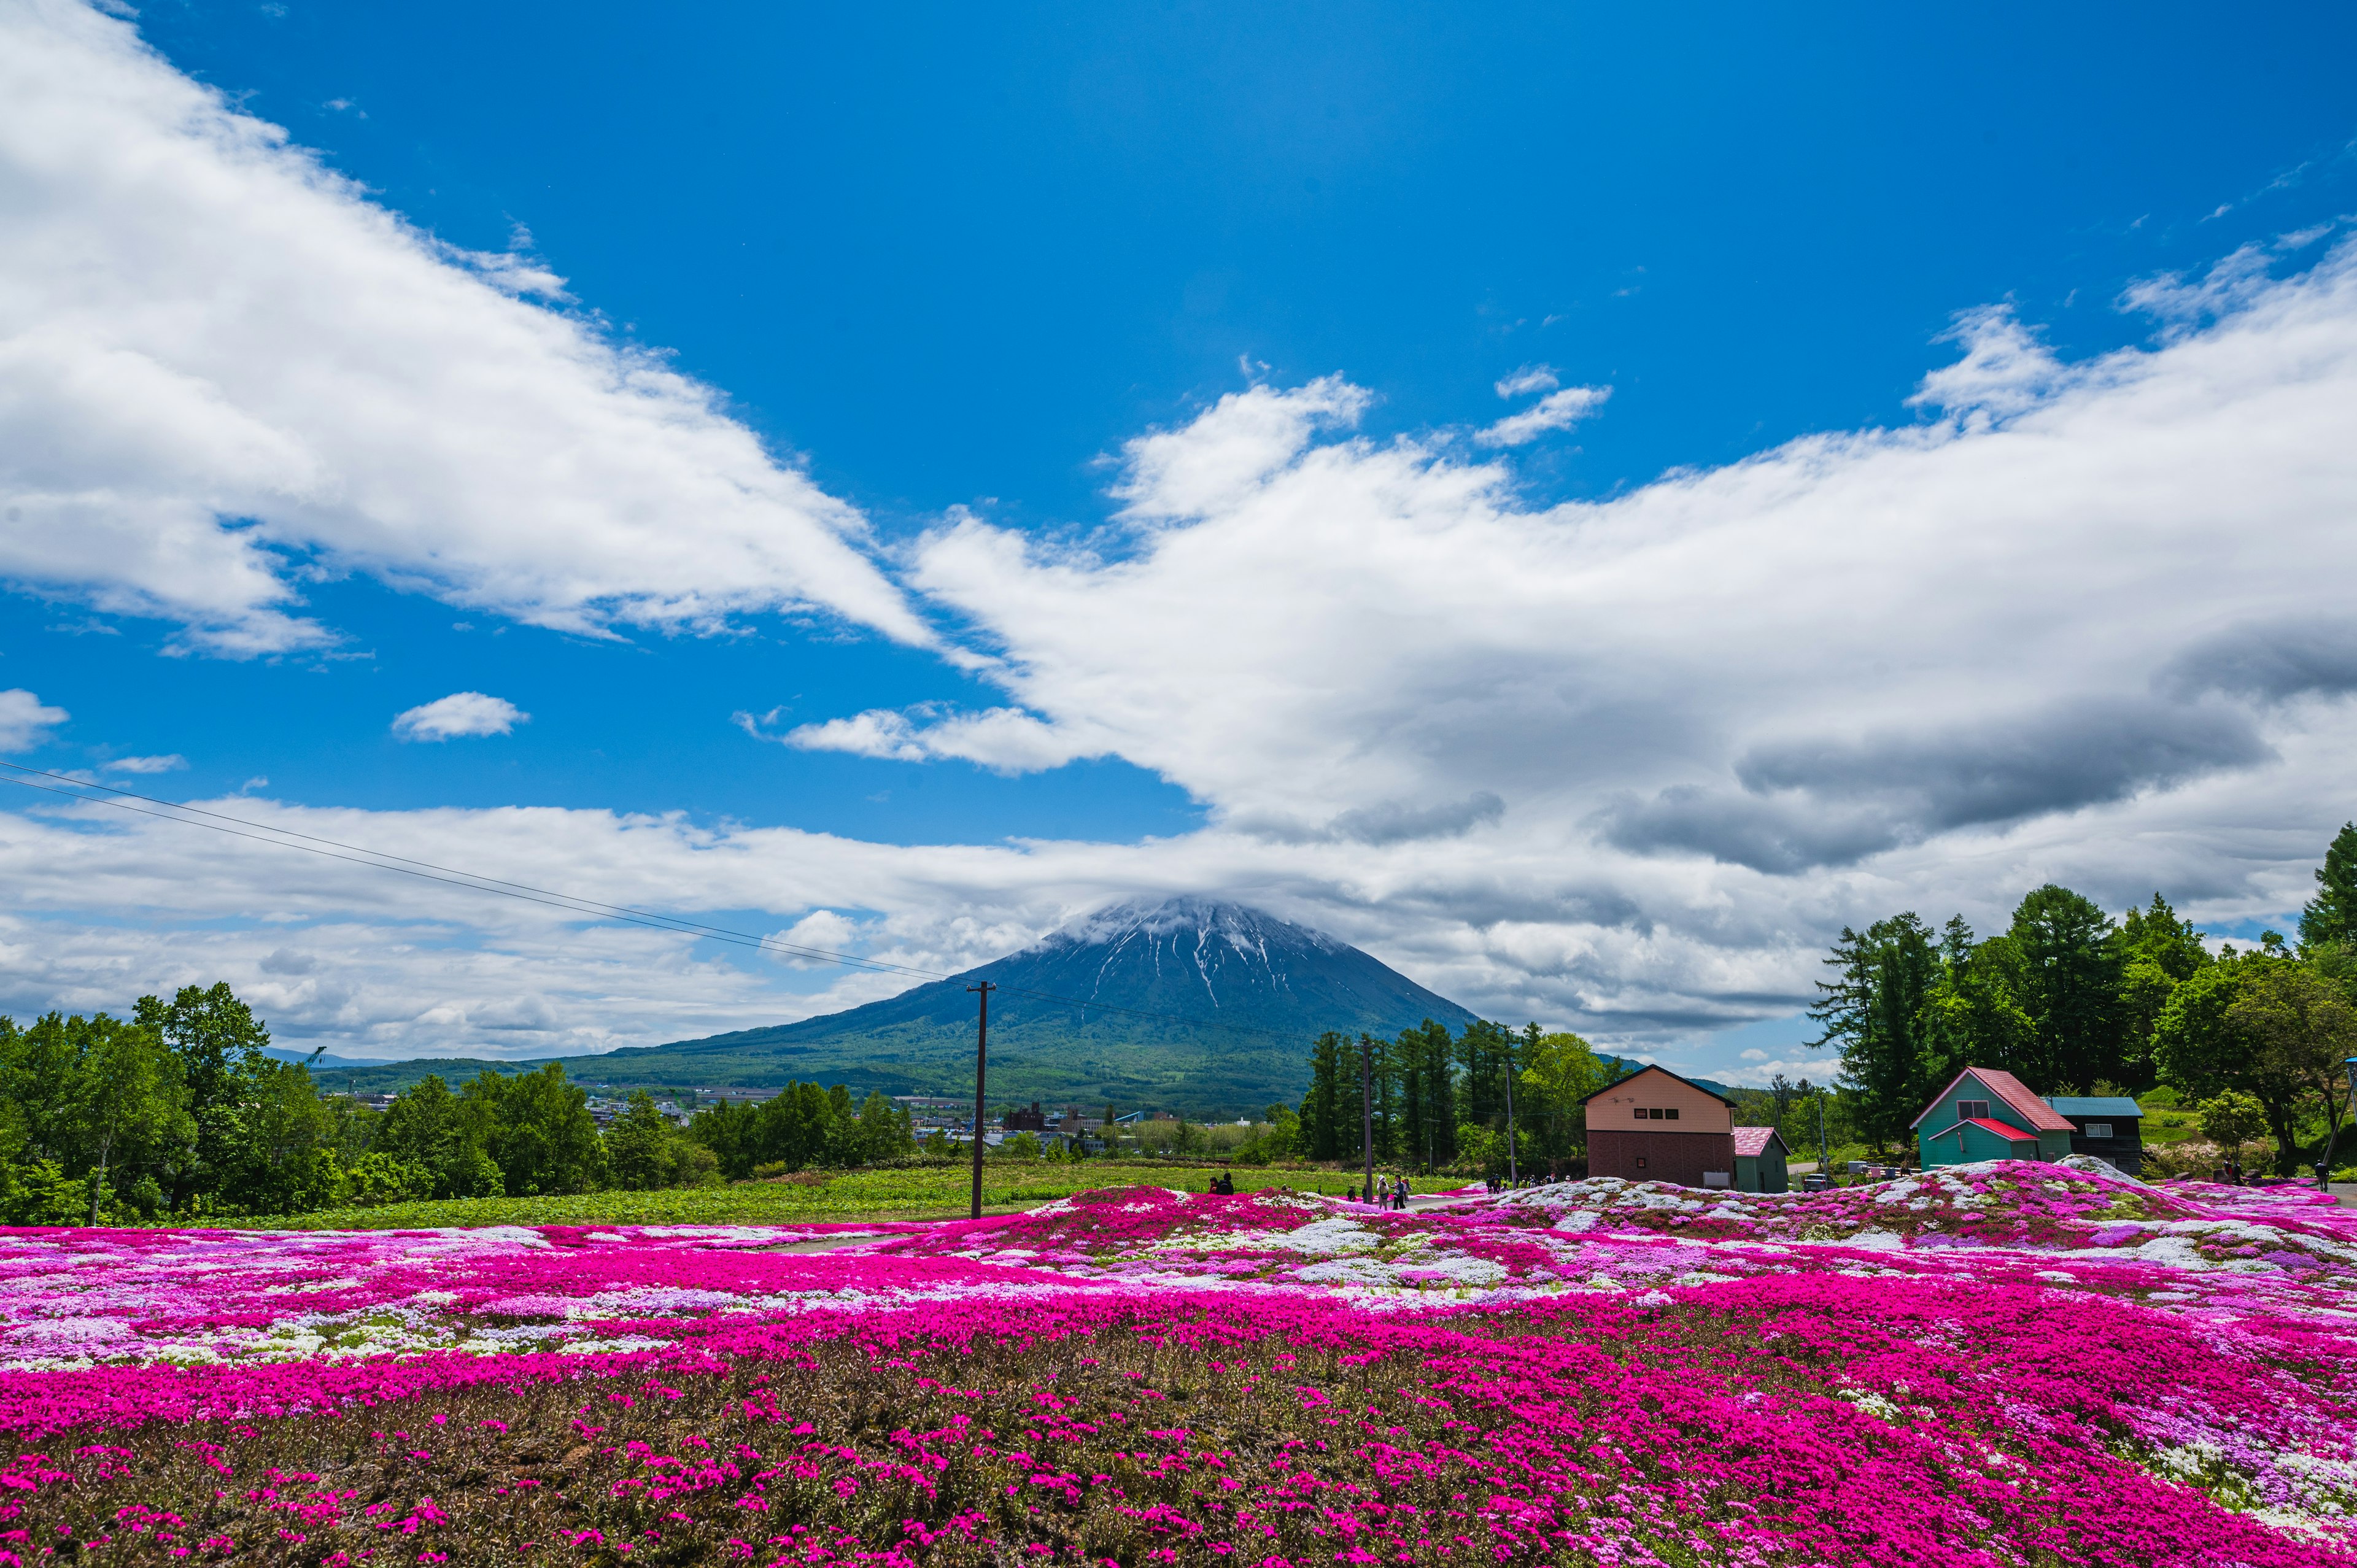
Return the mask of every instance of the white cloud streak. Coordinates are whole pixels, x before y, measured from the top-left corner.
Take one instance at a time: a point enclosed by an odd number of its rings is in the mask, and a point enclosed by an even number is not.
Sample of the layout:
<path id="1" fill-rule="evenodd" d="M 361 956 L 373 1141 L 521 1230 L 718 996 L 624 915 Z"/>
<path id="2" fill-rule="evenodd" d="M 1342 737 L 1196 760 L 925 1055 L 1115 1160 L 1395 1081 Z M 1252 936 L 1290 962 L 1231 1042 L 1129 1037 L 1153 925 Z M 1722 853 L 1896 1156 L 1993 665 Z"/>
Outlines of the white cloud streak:
<path id="1" fill-rule="evenodd" d="M 471 691 L 457 693 L 403 712 L 391 724 L 392 734 L 404 741 L 441 741 L 453 738 L 508 735 L 518 723 L 528 722 L 530 716 L 507 700 Z"/>
<path id="2" fill-rule="evenodd" d="M 178 621 L 188 645 L 237 656 L 331 642 L 335 631 L 303 616 L 295 583 L 307 567 L 354 571 L 536 625 L 601 636 L 619 624 L 700 630 L 748 612 L 818 607 L 912 644 L 931 637 L 864 551 L 864 518 L 770 455 L 713 392 L 566 308 L 561 281 L 528 256 L 462 252 L 414 230 L 285 136 L 174 70 L 140 42 L 131 24 L 67 0 L 0 3 L 0 576 L 113 612 Z"/>
<path id="3" fill-rule="evenodd" d="M 101 770 L 113 773 L 135 775 L 153 775 L 186 769 L 188 765 L 185 757 L 178 754 L 136 756 L 121 757 L 101 764 Z"/>
<path id="4" fill-rule="evenodd" d="M 1528 410 L 1501 419 L 1474 435 L 1475 443 L 1488 446 L 1512 447 L 1529 444 L 1547 433 L 1571 427 L 1597 412 L 1609 396 L 1610 388 L 1580 386 L 1552 392 Z"/>
<path id="5" fill-rule="evenodd" d="M 26 751 L 48 740 L 48 732 L 70 718 L 66 709 L 43 704 L 36 693 L 21 688 L 0 691 L 0 754 Z"/>

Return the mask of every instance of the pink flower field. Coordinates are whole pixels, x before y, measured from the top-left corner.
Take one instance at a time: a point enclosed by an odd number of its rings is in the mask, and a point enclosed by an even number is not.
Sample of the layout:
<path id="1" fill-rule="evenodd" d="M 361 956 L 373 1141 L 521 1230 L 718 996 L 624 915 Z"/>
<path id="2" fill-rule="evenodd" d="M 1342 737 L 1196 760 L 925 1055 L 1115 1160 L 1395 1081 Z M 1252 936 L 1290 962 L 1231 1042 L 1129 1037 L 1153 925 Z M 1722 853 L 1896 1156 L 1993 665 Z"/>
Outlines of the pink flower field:
<path id="1" fill-rule="evenodd" d="M 1277 1190 L 1230 1197 L 1140 1188 L 1087 1194 L 1019 1216 L 939 1225 L 308 1233 L 70 1230 L 0 1231 L 1 1565 L 77 1558 L 330 1564 L 443 1563 L 1107 1563 L 2357 1564 L 2357 1216 L 2310 1192 L 2145 1185 L 2076 1163 L 1991 1163 L 1860 1189 L 1763 1197 L 1592 1180 L 1399 1215 Z"/>

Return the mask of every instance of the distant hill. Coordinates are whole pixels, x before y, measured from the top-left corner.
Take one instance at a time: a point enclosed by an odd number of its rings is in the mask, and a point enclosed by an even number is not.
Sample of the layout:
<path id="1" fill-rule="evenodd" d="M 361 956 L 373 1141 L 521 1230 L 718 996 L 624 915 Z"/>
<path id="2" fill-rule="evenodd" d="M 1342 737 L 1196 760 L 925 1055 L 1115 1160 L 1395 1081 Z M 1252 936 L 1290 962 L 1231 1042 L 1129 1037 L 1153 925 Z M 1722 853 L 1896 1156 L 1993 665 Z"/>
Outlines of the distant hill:
<path id="1" fill-rule="evenodd" d="M 972 1094 L 976 999 L 965 988 L 986 979 L 1002 988 L 991 996 L 989 1089 L 992 1104 L 1031 1100 L 1165 1108 L 1198 1117 L 1233 1117 L 1298 1098 L 1307 1082 L 1308 1044 L 1324 1029 L 1391 1036 L 1431 1018 L 1458 1032 L 1476 1015 L 1341 940 L 1241 905 L 1190 898 L 1119 907 L 1090 918 L 1019 953 L 861 1007 L 785 1025 L 563 1060 L 569 1074 L 587 1081 L 685 1088 L 772 1088 L 797 1078 L 898 1093 Z M 514 1071 L 538 1063 L 418 1060 L 319 1072 L 323 1086 L 368 1091 L 402 1088 L 433 1071 L 455 1080 L 487 1068 Z"/>

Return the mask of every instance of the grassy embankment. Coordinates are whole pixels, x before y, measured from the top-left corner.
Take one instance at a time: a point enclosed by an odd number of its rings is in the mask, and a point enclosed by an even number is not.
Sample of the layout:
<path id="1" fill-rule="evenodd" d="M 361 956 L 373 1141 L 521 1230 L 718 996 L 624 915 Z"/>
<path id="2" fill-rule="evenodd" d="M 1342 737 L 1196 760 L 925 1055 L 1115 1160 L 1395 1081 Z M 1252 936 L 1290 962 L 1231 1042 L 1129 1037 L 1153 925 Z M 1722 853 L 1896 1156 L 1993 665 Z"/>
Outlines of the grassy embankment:
<path id="1" fill-rule="evenodd" d="M 963 1164 L 804 1174 L 772 1180 L 646 1192 L 608 1191 L 569 1196 L 425 1201 L 210 1222 L 231 1228 L 288 1230 L 371 1230 L 505 1225 L 745 1224 L 773 1225 L 873 1219 L 927 1219 L 961 1217 L 968 1211 L 971 1170 Z M 1173 1162 L 1092 1160 L 1074 1163 L 985 1164 L 985 1211 L 1006 1213 L 1095 1187 L 1156 1186 L 1203 1191 L 1217 1170 Z M 1275 1186 L 1339 1196 L 1350 1189 L 1355 1175 L 1336 1170 L 1236 1169 L 1233 1173 L 1240 1191 Z M 1412 1190 L 1426 1194 L 1465 1185 L 1462 1176 L 1412 1177 Z"/>

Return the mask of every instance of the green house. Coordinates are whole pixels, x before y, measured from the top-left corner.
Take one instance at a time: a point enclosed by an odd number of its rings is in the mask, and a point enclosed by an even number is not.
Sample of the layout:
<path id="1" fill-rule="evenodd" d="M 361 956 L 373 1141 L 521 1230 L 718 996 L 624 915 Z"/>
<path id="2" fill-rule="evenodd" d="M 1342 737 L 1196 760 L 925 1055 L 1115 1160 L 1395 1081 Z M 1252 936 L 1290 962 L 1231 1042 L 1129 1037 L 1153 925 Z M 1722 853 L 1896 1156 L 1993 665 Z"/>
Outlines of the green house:
<path id="1" fill-rule="evenodd" d="M 1742 1191 L 1781 1193 L 1788 1191 L 1787 1151 L 1779 1133 L 1773 1127 L 1737 1126 L 1732 1130 L 1734 1155 L 1734 1187 Z"/>
<path id="2" fill-rule="evenodd" d="M 2057 1160 L 2072 1153 L 2074 1126 L 2007 1071 L 1968 1067 L 1938 1094 L 1912 1123 L 1923 1169 L 1995 1159 Z"/>

